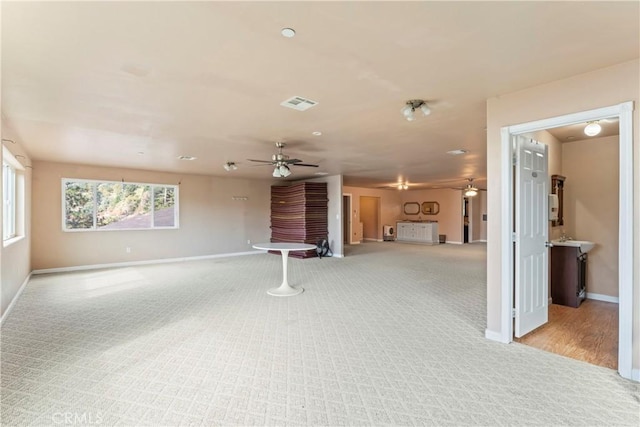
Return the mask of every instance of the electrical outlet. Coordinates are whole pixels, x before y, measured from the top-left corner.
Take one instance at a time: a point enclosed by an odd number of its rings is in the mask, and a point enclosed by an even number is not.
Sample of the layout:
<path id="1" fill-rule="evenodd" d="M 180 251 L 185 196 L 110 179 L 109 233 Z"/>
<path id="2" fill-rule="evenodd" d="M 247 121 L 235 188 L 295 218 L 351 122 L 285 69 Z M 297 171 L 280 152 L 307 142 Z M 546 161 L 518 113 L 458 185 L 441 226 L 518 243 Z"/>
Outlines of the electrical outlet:
<path id="1" fill-rule="evenodd" d="M 126 247 L 126 253 L 131 253 L 131 248 L 130 247 Z"/>
<path id="2" fill-rule="evenodd" d="M 251 245 L 249 244 L 251 244 L 251 240 L 247 240 L 247 244 Z"/>

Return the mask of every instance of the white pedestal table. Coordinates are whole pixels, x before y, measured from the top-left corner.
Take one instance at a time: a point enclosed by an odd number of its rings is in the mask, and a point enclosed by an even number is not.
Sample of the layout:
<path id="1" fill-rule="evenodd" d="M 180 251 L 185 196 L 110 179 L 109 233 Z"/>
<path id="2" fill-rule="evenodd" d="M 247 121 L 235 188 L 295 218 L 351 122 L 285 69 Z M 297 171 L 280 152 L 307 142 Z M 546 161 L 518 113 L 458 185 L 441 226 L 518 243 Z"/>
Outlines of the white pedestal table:
<path id="1" fill-rule="evenodd" d="M 283 271 L 283 281 L 279 287 L 268 289 L 267 294 L 274 296 L 292 296 L 300 294 L 305 290 L 302 287 L 294 288 L 289 285 L 288 280 L 288 255 L 290 251 L 303 251 L 316 249 L 316 245 L 314 245 L 303 243 L 285 243 L 280 242 L 276 243 L 262 243 L 254 244 L 252 248 L 269 251 L 272 250 L 281 252 Z"/>

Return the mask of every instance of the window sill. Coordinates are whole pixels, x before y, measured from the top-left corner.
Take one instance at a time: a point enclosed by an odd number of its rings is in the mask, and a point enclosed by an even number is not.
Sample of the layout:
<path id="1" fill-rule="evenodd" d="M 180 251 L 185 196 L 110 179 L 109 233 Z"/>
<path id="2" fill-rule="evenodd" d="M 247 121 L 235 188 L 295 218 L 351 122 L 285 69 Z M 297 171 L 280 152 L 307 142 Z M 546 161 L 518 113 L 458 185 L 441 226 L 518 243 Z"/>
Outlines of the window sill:
<path id="1" fill-rule="evenodd" d="M 26 238 L 25 237 L 24 235 L 20 235 L 3 241 L 3 247 L 6 248 Z"/>

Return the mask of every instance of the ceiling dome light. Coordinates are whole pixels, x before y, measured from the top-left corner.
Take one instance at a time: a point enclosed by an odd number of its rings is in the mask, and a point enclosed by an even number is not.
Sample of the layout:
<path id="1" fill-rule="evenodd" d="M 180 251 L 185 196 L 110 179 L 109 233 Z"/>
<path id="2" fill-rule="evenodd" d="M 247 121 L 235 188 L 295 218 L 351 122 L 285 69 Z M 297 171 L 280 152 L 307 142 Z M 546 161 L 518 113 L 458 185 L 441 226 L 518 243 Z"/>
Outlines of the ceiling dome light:
<path id="1" fill-rule="evenodd" d="M 274 169 L 272 176 L 278 178 L 282 177 L 282 174 L 281 176 L 279 168 L 277 165 Z"/>
<path id="2" fill-rule="evenodd" d="M 294 37 L 296 33 L 294 29 L 290 28 L 283 28 L 281 31 L 282 36 L 287 37 L 285 38 L 290 38 Z"/>
<path id="3" fill-rule="evenodd" d="M 401 112 L 405 118 L 409 121 L 415 120 L 415 113 L 416 109 L 420 109 L 423 116 L 427 116 L 431 114 L 431 110 L 424 100 L 420 99 L 416 99 L 407 101 L 405 106 L 401 110 Z"/>
<path id="4" fill-rule="evenodd" d="M 596 122 L 588 122 L 587 126 L 584 129 L 584 133 L 588 136 L 594 136 L 598 135 L 601 131 L 602 127 L 598 124 L 597 120 Z"/>

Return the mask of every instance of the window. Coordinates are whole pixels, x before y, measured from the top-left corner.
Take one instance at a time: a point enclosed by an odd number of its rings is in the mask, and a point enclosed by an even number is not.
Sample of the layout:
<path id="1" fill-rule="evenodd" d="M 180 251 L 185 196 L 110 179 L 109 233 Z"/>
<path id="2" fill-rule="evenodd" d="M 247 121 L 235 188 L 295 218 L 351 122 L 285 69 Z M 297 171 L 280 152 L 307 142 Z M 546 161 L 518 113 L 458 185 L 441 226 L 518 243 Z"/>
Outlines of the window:
<path id="1" fill-rule="evenodd" d="M 9 240 L 16 236 L 16 212 L 17 208 L 16 191 L 16 171 L 14 167 L 5 161 L 3 159 L 3 229 L 3 241 Z"/>
<path id="2" fill-rule="evenodd" d="M 173 228 L 178 228 L 178 186 L 102 181 L 63 179 L 63 229 L 67 231 L 94 230 L 119 230 Z"/>

